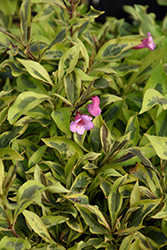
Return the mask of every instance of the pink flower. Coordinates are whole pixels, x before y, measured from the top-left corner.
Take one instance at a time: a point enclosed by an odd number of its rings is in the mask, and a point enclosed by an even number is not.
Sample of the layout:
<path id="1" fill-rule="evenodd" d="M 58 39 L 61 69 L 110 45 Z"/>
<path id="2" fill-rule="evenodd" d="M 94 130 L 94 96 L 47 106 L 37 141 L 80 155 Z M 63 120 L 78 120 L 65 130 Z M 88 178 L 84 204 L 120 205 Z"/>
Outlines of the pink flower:
<path id="1" fill-rule="evenodd" d="M 138 49 L 147 48 L 151 50 L 155 50 L 153 49 L 157 46 L 156 45 L 153 41 L 153 39 L 150 32 L 147 33 L 147 38 L 144 38 L 141 44 L 140 44 L 132 48 L 134 49 Z"/>
<path id="2" fill-rule="evenodd" d="M 72 132 L 76 132 L 80 135 L 84 134 L 85 130 L 91 130 L 94 126 L 95 125 L 91 122 L 92 118 L 92 117 L 89 116 L 84 114 L 80 115 L 81 114 L 77 114 L 75 118 L 75 121 L 72 121 L 70 125 L 70 129 Z"/>
<path id="3" fill-rule="evenodd" d="M 101 112 L 101 109 L 99 107 L 100 103 L 100 99 L 96 96 L 93 96 L 92 99 L 92 104 L 88 104 L 87 106 L 88 110 L 89 113 L 94 116 L 98 116 Z"/>

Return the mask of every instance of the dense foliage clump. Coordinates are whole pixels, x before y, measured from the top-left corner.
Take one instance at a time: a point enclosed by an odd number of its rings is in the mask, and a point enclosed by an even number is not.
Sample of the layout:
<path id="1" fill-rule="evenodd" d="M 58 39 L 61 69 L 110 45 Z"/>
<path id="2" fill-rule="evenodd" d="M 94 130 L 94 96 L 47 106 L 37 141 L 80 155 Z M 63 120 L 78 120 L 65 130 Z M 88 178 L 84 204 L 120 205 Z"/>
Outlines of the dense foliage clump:
<path id="1" fill-rule="evenodd" d="M 167 162 L 167 76 L 167 58 L 166 54 L 167 42 L 167 17 L 157 24 L 154 14 L 146 14 L 146 7 L 139 5 L 125 8 L 134 21 L 132 25 L 110 16 L 104 24 L 97 24 L 94 19 L 103 13 L 91 7 L 89 12 L 85 1 L 77 0 L 5 0 L 1 2 L 0 21 L 0 127 L 0 249 L 34 249 L 49 250 L 53 249 L 88 250 L 98 249 L 111 250 L 166 249 L 167 241 Z"/>

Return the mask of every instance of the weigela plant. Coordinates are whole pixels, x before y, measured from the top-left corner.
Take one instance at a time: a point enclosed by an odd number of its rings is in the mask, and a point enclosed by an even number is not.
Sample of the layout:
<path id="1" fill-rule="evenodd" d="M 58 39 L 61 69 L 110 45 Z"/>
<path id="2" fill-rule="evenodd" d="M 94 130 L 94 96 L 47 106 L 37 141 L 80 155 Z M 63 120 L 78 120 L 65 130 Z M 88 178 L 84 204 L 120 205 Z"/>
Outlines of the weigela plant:
<path id="1" fill-rule="evenodd" d="M 126 23 L 124 19 L 119 20 L 109 16 L 104 24 L 97 23 L 96 18 L 103 13 L 91 7 L 88 11 L 87 1 L 77 0 L 1 0 L 0 21 L 0 137 L 0 249 L 65 250 L 96 250 L 139 250 L 144 249 L 165 250 L 167 243 L 167 208 L 166 196 L 167 190 L 167 88 L 167 61 L 166 57 L 167 37 L 167 17 L 157 22 L 153 13 L 149 14 L 146 7 L 140 5 L 124 6 L 124 10 L 132 17 L 132 24 Z"/>

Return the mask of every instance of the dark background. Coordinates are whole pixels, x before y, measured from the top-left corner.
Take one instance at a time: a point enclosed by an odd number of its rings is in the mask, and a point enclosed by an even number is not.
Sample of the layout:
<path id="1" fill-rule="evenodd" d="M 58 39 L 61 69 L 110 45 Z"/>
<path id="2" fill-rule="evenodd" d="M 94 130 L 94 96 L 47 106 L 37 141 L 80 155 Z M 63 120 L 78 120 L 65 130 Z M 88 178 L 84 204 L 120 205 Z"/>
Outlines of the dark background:
<path id="1" fill-rule="evenodd" d="M 89 4 L 93 6 L 94 6 L 95 9 L 100 10 L 104 10 L 105 12 L 105 14 L 104 14 L 97 19 L 96 21 L 103 23 L 105 22 L 105 17 L 108 16 L 113 16 L 117 18 L 117 19 L 126 18 L 124 19 L 128 22 L 132 22 L 131 21 L 129 18 L 129 14 L 123 11 L 123 5 L 131 5 L 133 6 L 135 4 L 145 5 L 149 5 L 149 8 L 147 9 L 147 13 L 154 12 L 156 15 L 156 20 L 161 20 L 166 16 L 167 10 L 167 6 L 159 6 L 156 0 L 100 0 L 99 4 L 97 5 L 93 4 L 93 0 L 89 0 Z"/>

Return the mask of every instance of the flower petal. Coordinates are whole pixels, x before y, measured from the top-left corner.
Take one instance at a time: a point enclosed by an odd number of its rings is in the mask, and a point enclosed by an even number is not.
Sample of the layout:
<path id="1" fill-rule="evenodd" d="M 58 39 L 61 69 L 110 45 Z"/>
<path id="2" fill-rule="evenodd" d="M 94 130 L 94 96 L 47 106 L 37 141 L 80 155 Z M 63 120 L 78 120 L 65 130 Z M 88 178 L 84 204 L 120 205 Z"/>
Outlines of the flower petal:
<path id="1" fill-rule="evenodd" d="M 156 46 L 156 45 L 153 41 L 153 39 L 150 32 L 147 33 L 147 38 L 144 38 L 141 44 L 140 44 L 132 48 L 134 49 L 138 49 L 147 48 L 151 50 L 154 50 Z"/>
<path id="2" fill-rule="evenodd" d="M 75 118 L 75 121 L 72 121 L 70 124 L 70 129 L 72 132 L 76 132 L 80 135 L 84 134 L 85 130 L 91 130 L 94 126 L 95 125 L 91 122 L 92 118 L 92 117 L 89 116 L 84 114 L 80 115 L 77 114 Z"/>
<path id="3" fill-rule="evenodd" d="M 71 132 L 77 132 L 77 123 L 73 121 L 70 123 L 70 128 Z"/>
<path id="4" fill-rule="evenodd" d="M 100 103 L 100 99 L 96 96 L 95 96 L 93 97 L 92 98 L 92 104 L 88 104 L 87 106 L 88 110 L 89 113 L 94 116 L 98 116 L 101 112 L 101 109 L 99 107 Z"/>
<path id="5" fill-rule="evenodd" d="M 85 130 L 86 130 L 84 126 L 79 126 L 78 125 L 77 130 L 76 132 L 80 135 L 84 134 Z"/>

